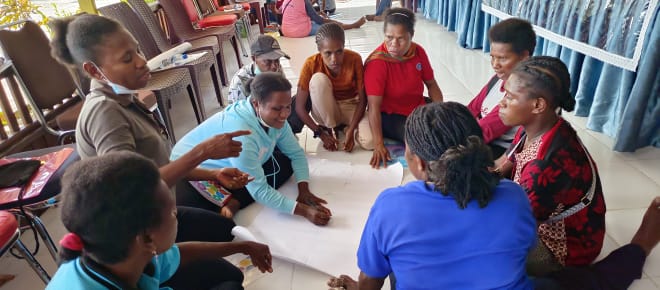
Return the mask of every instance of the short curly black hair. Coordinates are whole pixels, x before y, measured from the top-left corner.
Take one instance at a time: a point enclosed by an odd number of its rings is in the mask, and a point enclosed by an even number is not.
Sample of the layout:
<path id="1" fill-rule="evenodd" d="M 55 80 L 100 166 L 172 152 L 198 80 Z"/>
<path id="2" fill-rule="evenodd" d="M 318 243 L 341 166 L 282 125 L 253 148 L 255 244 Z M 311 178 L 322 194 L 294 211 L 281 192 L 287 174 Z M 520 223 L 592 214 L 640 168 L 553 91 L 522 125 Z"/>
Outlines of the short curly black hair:
<path id="1" fill-rule="evenodd" d="M 249 93 L 255 100 L 261 103 L 270 101 L 273 92 L 282 92 L 286 91 L 290 92 L 292 86 L 290 82 L 285 78 L 283 74 L 275 72 L 263 72 L 252 79 L 248 81 Z"/>
<path id="2" fill-rule="evenodd" d="M 510 44 L 514 52 L 520 55 L 525 51 L 529 52 L 529 56 L 533 55 L 536 45 L 536 35 L 530 22 L 519 18 L 510 18 L 499 22 L 491 27 L 488 32 L 489 41 L 492 43 L 499 43 Z"/>
<path id="3" fill-rule="evenodd" d="M 61 207 L 61 219 L 66 229 L 80 237 L 84 245 L 83 252 L 76 252 L 69 249 L 62 248 L 60 252 L 60 263 L 73 259 L 81 255 L 89 256 L 99 263 L 111 264 L 123 261 L 129 253 L 129 247 L 137 235 L 162 223 L 162 208 L 156 194 L 161 178 L 159 171 L 154 162 L 136 153 L 123 151 L 83 160 L 71 166 L 66 172 L 62 180 L 62 189 L 63 201 Z"/>

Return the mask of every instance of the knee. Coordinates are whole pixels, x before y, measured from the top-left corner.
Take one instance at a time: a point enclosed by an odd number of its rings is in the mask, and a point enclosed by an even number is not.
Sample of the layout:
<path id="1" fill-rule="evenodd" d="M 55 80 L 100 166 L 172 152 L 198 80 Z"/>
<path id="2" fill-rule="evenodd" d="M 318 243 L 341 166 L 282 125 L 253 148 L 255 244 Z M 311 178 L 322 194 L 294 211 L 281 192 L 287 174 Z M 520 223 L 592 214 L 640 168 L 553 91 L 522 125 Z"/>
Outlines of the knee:
<path id="1" fill-rule="evenodd" d="M 375 147 L 373 139 L 373 136 L 368 118 L 365 115 L 358 125 L 357 135 L 356 138 L 358 143 L 363 149 L 368 150 L 373 150 Z"/>
<path id="2" fill-rule="evenodd" d="M 375 146 L 374 145 L 373 138 L 371 134 L 363 134 L 359 132 L 357 137 L 358 143 L 361 147 L 362 148 L 366 150 L 373 150 Z"/>
<path id="3" fill-rule="evenodd" d="M 328 88 L 331 93 L 332 91 L 332 83 L 328 76 L 326 74 L 319 72 L 313 74 L 311 78 L 309 83 L 310 93 L 313 91 L 318 92 L 316 91 L 323 90 L 328 90 Z M 315 94 L 312 94 L 313 98 Z"/>

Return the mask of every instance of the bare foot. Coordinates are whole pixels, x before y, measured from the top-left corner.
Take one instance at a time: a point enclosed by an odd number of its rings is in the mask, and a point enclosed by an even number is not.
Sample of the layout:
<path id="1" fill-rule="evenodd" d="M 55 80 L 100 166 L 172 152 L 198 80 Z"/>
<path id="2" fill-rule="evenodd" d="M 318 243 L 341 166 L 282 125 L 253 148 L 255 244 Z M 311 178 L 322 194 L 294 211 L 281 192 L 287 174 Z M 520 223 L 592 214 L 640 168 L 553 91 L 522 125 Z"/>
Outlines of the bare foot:
<path id="1" fill-rule="evenodd" d="M 220 214 L 225 217 L 231 219 L 232 219 L 235 214 L 240 208 L 240 203 L 236 200 L 235 199 L 231 199 L 227 204 L 220 209 Z"/>
<path id="2" fill-rule="evenodd" d="M 331 289 L 336 289 L 336 288 L 348 290 L 357 290 L 358 288 L 358 283 L 349 276 L 345 275 L 340 275 L 340 277 L 338 278 L 334 277 L 329 280 L 328 279 L 327 285 L 334 288 Z"/>
<path id="3" fill-rule="evenodd" d="M 645 213 L 640 226 L 631 241 L 632 244 L 636 244 L 642 247 L 648 256 L 656 245 L 660 242 L 660 196 L 654 198 L 654 199 Z"/>

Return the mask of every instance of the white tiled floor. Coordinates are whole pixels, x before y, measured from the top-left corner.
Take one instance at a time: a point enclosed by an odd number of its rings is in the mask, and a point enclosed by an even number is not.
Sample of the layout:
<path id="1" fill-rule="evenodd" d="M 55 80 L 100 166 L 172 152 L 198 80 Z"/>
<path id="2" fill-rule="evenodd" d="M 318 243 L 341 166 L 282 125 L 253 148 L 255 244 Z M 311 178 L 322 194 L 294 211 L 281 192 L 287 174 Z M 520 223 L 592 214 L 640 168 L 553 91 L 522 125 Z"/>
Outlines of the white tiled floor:
<path id="1" fill-rule="evenodd" d="M 597 163 L 602 178 L 608 211 L 606 218 L 607 234 L 603 251 L 599 258 L 605 257 L 608 253 L 629 241 L 640 222 L 644 210 L 652 198 L 660 193 L 660 149 L 647 147 L 632 153 L 618 153 L 611 150 L 612 139 L 602 134 L 585 129 L 586 120 L 569 114 L 564 115 L 576 129 Z M 424 19 L 418 19 L 414 40 L 425 48 L 429 56 L 437 78 L 446 100 L 466 103 L 477 93 L 492 74 L 487 55 L 478 50 L 466 50 L 456 45 L 456 36 L 439 25 Z M 276 260 L 274 264 L 275 273 L 264 276 L 248 286 L 248 290 L 275 289 L 327 289 L 325 283 L 327 276 L 302 266 Z M 317 51 L 312 37 L 301 39 L 279 38 L 283 48 L 293 59 L 283 62 L 286 74 L 295 87 L 298 77 L 298 73 L 306 57 Z M 370 22 L 360 29 L 346 31 L 346 46 L 365 57 L 383 40 L 382 23 Z M 6 256 L 0 259 L 0 273 L 17 275 L 15 280 L 6 284 L 2 289 L 39 289 L 44 287 L 24 262 Z M 369 162 L 369 152 L 359 150 L 350 154 L 326 151 L 305 130 L 299 137 L 300 143 L 308 153 L 334 159 Z M 641 290 L 660 289 L 660 250 L 655 250 L 647 260 L 642 279 L 635 282 L 630 289 Z M 374 0 L 351 0 L 336 4 L 343 19 L 354 19 L 374 10 Z M 47 212 L 43 217 L 53 238 L 57 240 L 66 232 L 59 221 L 59 211 L 55 209 Z M 181 137 L 196 124 L 190 113 L 181 111 L 174 114 L 177 136 Z M 207 79 L 202 89 L 205 95 L 207 110 L 209 115 L 221 110 L 214 98 L 211 82 Z M 56 267 L 43 247 L 38 257 L 50 273 L 54 273 Z M 231 75 L 237 70 L 236 61 L 232 50 L 226 47 L 227 69 Z M 31 232 L 23 237 L 27 244 L 33 244 Z M 187 108 L 186 99 L 172 106 Z M 412 176 L 406 172 L 404 182 L 411 180 Z"/>

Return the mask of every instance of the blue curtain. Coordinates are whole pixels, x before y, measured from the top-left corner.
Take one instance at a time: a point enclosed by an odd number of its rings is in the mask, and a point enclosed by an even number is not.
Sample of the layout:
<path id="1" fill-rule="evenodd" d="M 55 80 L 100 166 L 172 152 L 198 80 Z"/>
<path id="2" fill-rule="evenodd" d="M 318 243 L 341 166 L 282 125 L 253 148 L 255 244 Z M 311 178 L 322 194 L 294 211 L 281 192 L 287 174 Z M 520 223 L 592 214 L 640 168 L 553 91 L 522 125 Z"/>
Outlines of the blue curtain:
<path id="1" fill-rule="evenodd" d="M 481 11 L 481 2 L 472 0 L 468 1 L 462 0 L 423 0 L 420 6 L 425 17 L 429 19 L 437 20 L 437 23 L 445 27 L 450 31 L 456 31 L 458 35 L 458 43 L 461 47 L 468 48 L 484 48 L 489 49 L 489 45 L 487 37 L 487 31 L 490 26 L 496 23 L 498 19 Z"/>
<path id="2" fill-rule="evenodd" d="M 566 48 L 542 38 L 538 39 L 535 55 L 548 55 L 558 57 L 567 64 L 572 77 L 572 91 L 576 99 L 576 115 L 588 118 L 587 127 L 592 130 L 604 133 L 614 139 L 614 151 L 630 152 L 649 145 L 660 147 L 660 24 L 658 10 L 652 12 L 652 20 L 646 34 L 646 38 L 637 72 L 622 69 Z M 497 18 L 481 11 L 481 0 L 424 0 L 421 6 L 424 15 L 458 34 L 458 45 L 467 48 L 482 48 L 485 52 L 489 51 L 489 44 L 487 38 L 487 31 L 490 26 L 498 22 Z M 565 24 L 565 36 L 574 33 L 584 33 L 585 30 L 596 29 L 593 25 L 605 25 L 600 20 L 592 21 L 592 28 L 581 27 L 578 22 L 564 21 L 556 21 L 557 25 Z M 620 23 L 610 23 L 607 25 L 623 25 Z M 557 19 L 561 19 L 563 15 L 557 15 Z"/>

